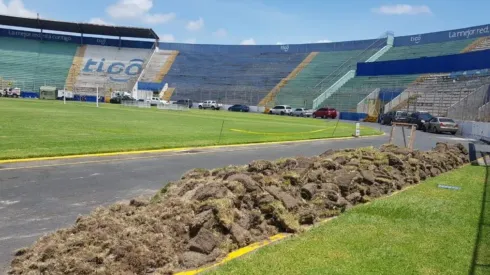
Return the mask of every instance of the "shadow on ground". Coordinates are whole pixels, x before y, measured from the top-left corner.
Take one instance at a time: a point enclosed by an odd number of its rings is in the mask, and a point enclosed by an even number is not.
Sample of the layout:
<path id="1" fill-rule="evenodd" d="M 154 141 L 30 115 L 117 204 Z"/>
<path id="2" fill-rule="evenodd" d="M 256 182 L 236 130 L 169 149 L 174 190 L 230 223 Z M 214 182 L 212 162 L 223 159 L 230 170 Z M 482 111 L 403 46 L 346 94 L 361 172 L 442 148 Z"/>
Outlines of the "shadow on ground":
<path id="1" fill-rule="evenodd" d="M 488 152 L 479 152 L 479 156 L 484 160 L 484 165 L 486 168 L 486 174 L 482 200 L 481 211 L 478 230 L 475 243 L 472 262 L 469 274 L 473 275 L 486 274 L 490 274 L 490 151 Z"/>

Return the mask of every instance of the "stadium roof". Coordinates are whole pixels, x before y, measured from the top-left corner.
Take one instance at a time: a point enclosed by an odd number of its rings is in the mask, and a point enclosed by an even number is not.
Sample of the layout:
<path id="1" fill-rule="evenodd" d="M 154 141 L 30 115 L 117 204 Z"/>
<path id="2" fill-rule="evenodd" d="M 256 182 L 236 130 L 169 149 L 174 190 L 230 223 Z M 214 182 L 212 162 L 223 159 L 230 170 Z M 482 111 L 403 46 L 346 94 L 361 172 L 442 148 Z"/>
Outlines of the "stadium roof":
<path id="1" fill-rule="evenodd" d="M 123 27 L 116 26 L 102 25 L 83 23 L 66 22 L 42 19 L 17 17 L 2 15 L 0 15 L 0 25 L 49 30 L 77 33 L 112 36 L 154 39 L 159 39 L 158 35 L 153 30 L 149 28 Z"/>

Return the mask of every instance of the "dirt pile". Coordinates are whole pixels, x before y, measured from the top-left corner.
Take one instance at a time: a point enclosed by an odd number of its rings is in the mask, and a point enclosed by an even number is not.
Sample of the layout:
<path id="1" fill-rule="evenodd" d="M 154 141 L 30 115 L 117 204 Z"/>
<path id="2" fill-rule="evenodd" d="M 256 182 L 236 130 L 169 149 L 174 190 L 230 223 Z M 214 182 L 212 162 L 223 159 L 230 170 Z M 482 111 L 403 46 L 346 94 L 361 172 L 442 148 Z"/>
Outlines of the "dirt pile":
<path id="1" fill-rule="evenodd" d="M 393 146 L 384 146 L 380 150 L 369 148 L 328 151 L 316 157 L 308 158 L 303 157 L 283 159 L 274 162 L 261 160 L 255 161 L 246 166 L 232 166 L 211 170 L 197 169 L 187 172 L 179 181 L 169 184 L 150 200 L 133 200 L 128 204 L 118 204 L 96 210 L 88 216 L 78 218 L 75 225 L 41 238 L 31 247 L 17 251 L 11 266 L 10 274 L 148 274 L 170 274 L 176 271 L 198 267 L 217 260 L 231 251 L 280 232 L 298 232 L 320 220 L 337 215 L 350 207 L 396 191 L 425 179 L 456 168 L 468 162 L 468 153 L 462 145 L 448 145 L 439 143 L 434 150 L 427 152 L 410 152 L 406 149 Z"/>

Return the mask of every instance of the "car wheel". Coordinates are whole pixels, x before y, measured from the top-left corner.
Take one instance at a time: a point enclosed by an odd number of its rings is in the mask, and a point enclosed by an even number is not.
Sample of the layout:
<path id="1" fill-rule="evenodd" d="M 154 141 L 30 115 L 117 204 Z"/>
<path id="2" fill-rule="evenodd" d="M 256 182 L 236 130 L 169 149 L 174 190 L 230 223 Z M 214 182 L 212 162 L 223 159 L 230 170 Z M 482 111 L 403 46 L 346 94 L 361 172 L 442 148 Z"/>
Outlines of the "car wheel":
<path id="1" fill-rule="evenodd" d="M 313 113 L 312 118 L 316 118 L 316 114 L 315 116 Z"/>
<path id="2" fill-rule="evenodd" d="M 423 132 L 427 132 L 427 129 L 424 125 L 422 128 Z"/>
<path id="3" fill-rule="evenodd" d="M 280 115 L 284 115 L 284 112 L 282 111 L 281 110 Z"/>
<path id="4" fill-rule="evenodd" d="M 20 97 L 16 94 L 12 97 L 16 98 Z"/>
<path id="5" fill-rule="evenodd" d="M 213 106 L 211 106 L 211 109 L 213 110 L 217 109 Z"/>
<path id="6" fill-rule="evenodd" d="M 203 106 L 199 105 L 198 109 L 199 107 L 199 109 L 203 109 Z"/>
<path id="7" fill-rule="evenodd" d="M 299 115 L 302 117 L 304 117 L 304 114 L 302 113 Z"/>

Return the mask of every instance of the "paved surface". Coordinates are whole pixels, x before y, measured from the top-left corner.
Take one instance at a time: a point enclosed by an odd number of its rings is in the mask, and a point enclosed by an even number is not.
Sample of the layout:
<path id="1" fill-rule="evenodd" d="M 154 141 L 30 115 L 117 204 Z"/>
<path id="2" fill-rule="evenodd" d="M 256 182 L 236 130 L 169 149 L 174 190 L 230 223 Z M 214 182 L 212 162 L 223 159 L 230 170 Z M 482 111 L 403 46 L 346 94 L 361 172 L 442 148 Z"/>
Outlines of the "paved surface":
<path id="1" fill-rule="evenodd" d="M 114 157 L 90 158 L 8 164 L 0 164 L 0 273 L 6 272 L 13 251 L 17 249 L 31 244 L 42 235 L 62 227 L 72 225 L 78 215 L 87 214 L 97 206 L 109 204 L 141 195 L 150 195 L 163 186 L 166 182 L 176 180 L 187 170 L 198 167 L 210 169 L 223 166 L 244 164 L 257 159 L 273 160 L 278 158 L 302 155 L 307 156 L 317 155 L 329 149 L 374 146 L 378 147 L 388 141 L 388 135 L 378 137 L 354 139 L 292 143 L 223 148 L 155 154 L 148 154 Z M 428 150 L 438 142 L 462 143 L 467 144 L 468 140 L 447 135 L 435 135 L 417 132 L 415 147 L 421 150 Z M 403 144 L 403 140 L 399 134 L 394 142 L 399 145 Z M 389 128 L 383 128 L 386 132 Z"/>

